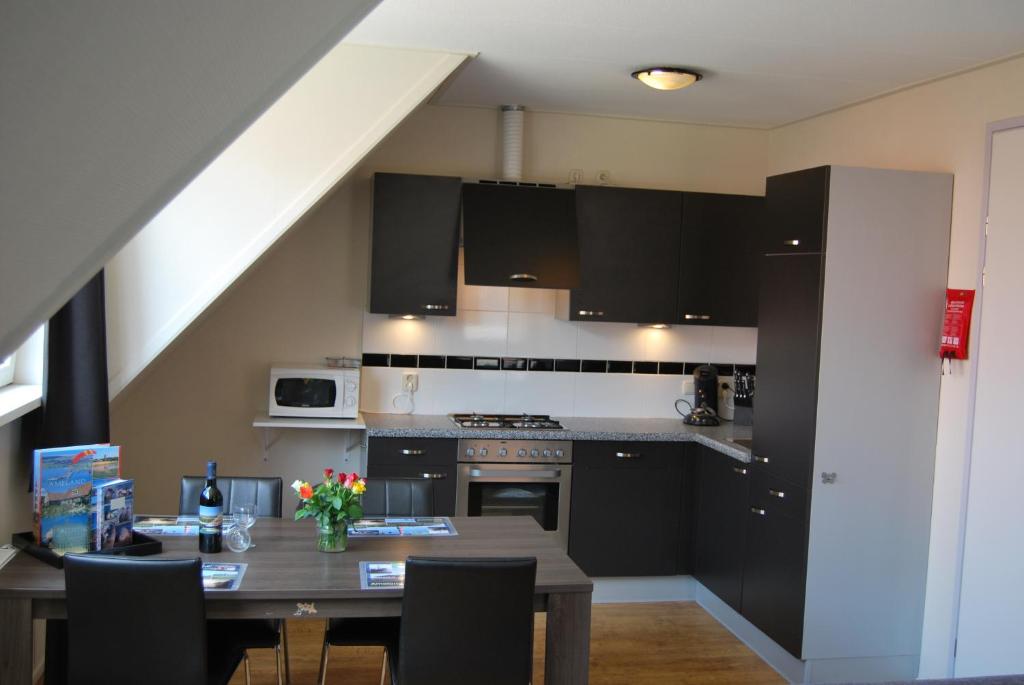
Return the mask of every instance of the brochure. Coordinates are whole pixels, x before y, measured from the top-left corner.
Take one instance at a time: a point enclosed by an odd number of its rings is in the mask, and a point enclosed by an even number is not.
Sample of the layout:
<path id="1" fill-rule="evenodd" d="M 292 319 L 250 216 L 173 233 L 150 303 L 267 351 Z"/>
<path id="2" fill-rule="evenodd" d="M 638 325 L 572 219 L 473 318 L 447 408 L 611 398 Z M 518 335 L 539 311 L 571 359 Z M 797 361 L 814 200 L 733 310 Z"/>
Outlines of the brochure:
<path id="1" fill-rule="evenodd" d="M 203 589 L 213 591 L 234 591 L 239 588 L 248 565 L 244 563 L 220 563 L 204 562 L 202 568 Z"/>
<path id="2" fill-rule="evenodd" d="M 149 515 L 140 515 L 134 516 L 134 530 L 146 535 L 177 536 L 198 536 L 199 530 L 199 516 Z"/>
<path id="3" fill-rule="evenodd" d="M 388 517 L 384 518 L 365 518 L 354 521 L 349 525 L 349 537 L 369 537 L 392 536 L 412 537 L 453 536 L 458 534 L 455 528 L 448 517 Z"/>
<path id="4" fill-rule="evenodd" d="M 361 561 L 359 565 L 361 589 L 367 590 L 380 589 L 400 589 L 404 587 L 405 571 L 405 562 L 372 561 L 374 562 Z"/>
<path id="5" fill-rule="evenodd" d="M 132 544 L 134 480 L 119 479 L 95 484 L 93 489 L 94 549 L 108 549 Z"/>

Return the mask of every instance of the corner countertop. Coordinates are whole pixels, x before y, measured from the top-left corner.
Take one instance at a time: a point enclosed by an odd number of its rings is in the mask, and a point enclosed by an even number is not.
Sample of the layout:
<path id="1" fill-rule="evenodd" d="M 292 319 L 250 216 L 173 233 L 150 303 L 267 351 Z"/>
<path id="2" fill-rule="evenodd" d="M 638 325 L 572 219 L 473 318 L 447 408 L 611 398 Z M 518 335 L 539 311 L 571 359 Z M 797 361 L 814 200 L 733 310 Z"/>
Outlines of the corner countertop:
<path id="1" fill-rule="evenodd" d="M 735 439 L 751 439 L 753 427 L 724 422 L 718 427 L 701 427 L 685 425 L 681 419 L 624 418 L 620 417 L 555 417 L 564 425 L 564 430 L 517 429 L 513 430 L 459 428 L 446 415 L 412 415 L 366 413 L 362 415 L 368 437 L 413 438 L 435 438 L 528 439 L 551 439 L 583 441 L 697 442 L 745 463 L 752 461 L 750 449 L 731 441 Z"/>

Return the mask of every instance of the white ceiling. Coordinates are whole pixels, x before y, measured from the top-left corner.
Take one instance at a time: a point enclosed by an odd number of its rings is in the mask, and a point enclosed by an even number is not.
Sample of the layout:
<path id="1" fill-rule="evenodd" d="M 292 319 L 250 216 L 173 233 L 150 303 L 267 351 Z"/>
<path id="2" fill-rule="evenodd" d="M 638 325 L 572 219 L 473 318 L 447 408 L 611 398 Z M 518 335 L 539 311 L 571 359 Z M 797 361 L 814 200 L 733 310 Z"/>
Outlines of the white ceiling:
<path id="1" fill-rule="evenodd" d="M 436 100 L 439 104 L 484 106 L 515 102 L 533 109 L 770 128 L 857 102 L 906 86 L 1024 52 L 1024 0 L 384 0 L 345 40 L 359 43 L 479 52 Z M 653 65 L 686 65 L 704 73 L 707 78 L 687 90 L 666 93 L 651 90 L 628 76 L 634 68 Z"/>

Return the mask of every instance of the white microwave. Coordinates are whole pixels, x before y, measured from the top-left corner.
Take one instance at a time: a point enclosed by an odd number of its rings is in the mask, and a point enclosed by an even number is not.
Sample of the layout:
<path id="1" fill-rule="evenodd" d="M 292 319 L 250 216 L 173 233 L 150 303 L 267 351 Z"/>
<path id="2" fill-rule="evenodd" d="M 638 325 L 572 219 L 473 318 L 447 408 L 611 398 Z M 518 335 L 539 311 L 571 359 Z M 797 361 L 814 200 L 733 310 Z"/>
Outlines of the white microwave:
<path id="1" fill-rule="evenodd" d="M 360 375 L 359 369 L 318 366 L 273 367 L 270 376 L 269 399 L 269 415 L 279 417 L 338 418 L 357 418 L 358 414 Z"/>

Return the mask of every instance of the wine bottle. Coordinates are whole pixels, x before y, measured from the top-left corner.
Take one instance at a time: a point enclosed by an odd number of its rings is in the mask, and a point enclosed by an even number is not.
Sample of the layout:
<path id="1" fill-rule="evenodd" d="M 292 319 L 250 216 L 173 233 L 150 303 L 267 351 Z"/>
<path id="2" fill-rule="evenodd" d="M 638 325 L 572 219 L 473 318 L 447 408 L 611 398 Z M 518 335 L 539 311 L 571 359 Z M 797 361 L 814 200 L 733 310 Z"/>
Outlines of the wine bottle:
<path id="1" fill-rule="evenodd" d="M 216 462 L 210 460 L 207 465 L 207 476 L 206 485 L 200 494 L 199 519 L 199 551 L 205 553 L 219 553 L 222 549 L 223 497 L 216 485 Z"/>

